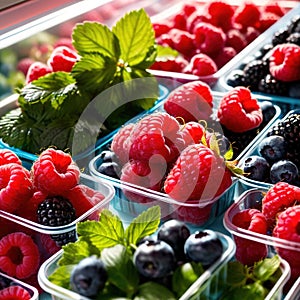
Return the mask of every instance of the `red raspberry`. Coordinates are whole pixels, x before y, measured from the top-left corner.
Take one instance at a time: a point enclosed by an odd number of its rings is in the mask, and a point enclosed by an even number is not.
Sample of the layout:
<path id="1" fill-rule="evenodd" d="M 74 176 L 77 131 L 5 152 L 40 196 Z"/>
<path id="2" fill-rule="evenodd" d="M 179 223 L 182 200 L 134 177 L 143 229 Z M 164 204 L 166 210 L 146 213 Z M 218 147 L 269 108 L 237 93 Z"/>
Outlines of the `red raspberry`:
<path id="1" fill-rule="evenodd" d="M 300 213 L 300 205 L 296 205 L 288 208 L 279 214 L 278 217 L 277 222 L 272 234 L 274 237 L 286 240 L 295 243 L 300 244 L 300 231 L 299 227 Z M 300 252 L 295 249 L 299 246 L 294 246 L 295 250 L 287 249 L 284 247 L 276 247 L 278 254 L 290 264 L 292 270 L 292 274 L 293 278 L 300 276 L 300 262 L 299 258 Z"/>
<path id="2" fill-rule="evenodd" d="M 216 64 L 219 69 L 221 68 L 231 60 L 237 53 L 235 49 L 231 47 L 225 46 L 214 58 L 214 60 Z"/>
<path id="3" fill-rule="evenodd" d="M 203 137 L 205 137 L 205 129 L 203 125 L 197 122 L 191 121 L 189 121 L 183 125 L 183 129 L 182 130 L 183 136 L 185 143 L 186 146 L 193 144 L 195 144 L 200 143 Z"/>
<path id="4" fill-rule="evenodd" d="M 111 146 L 111 150 L 115 153 L 118 158 L 118 160 L 123 166 L 129 159 L 129 150 L 131 145 L 130 140 L 130 135 L 135 125 L 134 123 L 130 123 L 126 125 L 121 127 L 120 129 L 115 135 L 112 141 Z"/>
<path id="5" fill-rule="evenodd" d="M 205 120 L 209 119 L 212 114 L 213 98 L 211 90 L 208 84 L 204 82 L 200 81 L 191 81 L 180 86 L 171 92 L 167 98 L 164 103 L 164 107 L 165 111 L 171 115 L 176 118 L 181 117 L 185 122 L 194 121 Z"/>
<path id="6" fill-rule="evenodd" d="M 163 34 L 164 34 L 168 33 L 171 29 L 171 23 L 170 25 L 167 21 L 167 23 L 163 22 L 165 23 L 159 22 L 153 22 L 152 25 L 155 33 L 155 37 L 157 38 Z"/>
<path id="7" fill-rule="evenodd" d="M 300 203 L 300 188 L 289 184 L 285 182 L 278 182 L 270 188 L 264 197 L 262 201 L 262 212 L 265 216 L 270 226 L 273 227 L 278 214 L 280 213 L 290 206 L 297 204 L 295 203 Z"/>
<path id="8" fill-rule="evenodd" d="M 275 46 L 271 51 L 269 59 L 269 70 L 272 76 L 277 79 L 286 82 L 295 81 L 300 80 L 300 46 L 290 43 L 285 44 L 280 44 Z"/>
<path id="9" fill-rule="evenodd" d="M 17 164 L 22 165 L 22 163 L 18 156 L 12 151 L 8 149 L 0 149 L 0 165 L 3 165 L 11 163 L 15 163 Z"/>
<path id="10" fill-rule="evenodd" d="M 164 190 L 168 195 L 176 200 L 183 202 L 187 200 L 198 200 L 202 199 L 207 201 L 214 199 L 223 193 L 232 183 L 230 173 L 226 172 L 226 168 L 224 160 L 221 156 L 216 155 L 213 150 L 201 144 L 194 144 L 186 147 L 181 153 L 179 157 L 167 176 L 164 185 Z"/>
<path id="11" fill-rule="evenodd" d="M 236 236 L 234 236 L 234 240 L 236 244 L 236 253 L 235 255 L 237 260 L 246 265 L 251 266 L 256 262 L 266 257 L 268 252 L 266 245 L 258 242 Z M 265 217 L 262 212 L 257 209 L 245 209 L 235 214 L 232 220 L 233 225 L 254 232 L 262 234 L 267 234 L 267 222 Z"/>
<path id="12" fill-rule="evenodd" d="M 3 300 L 28 300 L 32 299 L 30 293 L 24 288 L 22 286 L 14 285 L 15 286 L 10 286 L 0 290 L 0 299 Z"/>
<path id="13" fill-rule="evenodd" d="M 27 202 L 31 197 L 33 193 L 33 187 L 29 171 L 22 166 L 16 163 L 13 163 L 0 166 L 0 176 L 1 180 L 0 189 L 0 209 L 11 213 L 18 209 L 21 205 Z"/>
<path id="14" fill-rule="evenodd" d="M 225 44 L 226 35 L 225 34 L 222 29 L 219 28 L 211 24 L 203 22 L 199 22 L 195 27 L 193 31 L 195 37 L 194 39 L 194 43 L 197 49 L 198 49 L 203 53 L 209 55 L 211 55 L 220 51 L 221 51 Z"/>
<path id="15" fill-rule="evenodd" d="M 187 55 L 191 52 L 193 52 L 195 48 L 194 43 L 194 35 L 186 31 L 175 28 L 173 28 L 168 33 L 172 40 L 173 48 L 183 55 Z"/>
<path id="16" fill-rule="evenodd" d="M 207 12 L 206 14 L 204 13 L 199 9 L 198 9 L 192 13 L 187 19 L 187 25 L 186 23 L 187 30 L 188 32 L 193 33 L 194 33 L 194 29 L 198 23 L 203 22 L 209 23 L 209 15 Z"/>
<path id="17" fill-rule="evenodd" d="M 268 3 L 263 7 L 264 12 L 270 12 L 275 14 L 281 17 L 286 14 L 286 9 L 282 6 L 280 6 L 279 1 L 273 1 Z"/>
<path id="18" fill-rule="evenodd" d="M 245 36 L 238 30 L 236 29 L 230 29 L 226 34 L 226 40 L 225 45 L 231 47 L 235 49 L 237 53 L 239 52 L 246 47 L 247 43 Z"/>
<path id="19" fill-rule="evenodd" d="M 52 68 L 41 62 L 35 62 L 31 64 L 28 70 L 26 77 L 26 83 L 29 83 L 49 73 L 53 72 Z"/>
<path id="20" fill-rule="evenodd" d="M 159 70 L 173 72 L 177 72 L 182 73 L 184 69 L 188 64 L 188 61 L 181 56 L 176 56 L 178 57 L 158 57 L 155 62 L 156 63 L 152 64 L 151 69 L 155 70 Z"/>
<path id="21" fill-rule="evenodd" d="M 180 11 L 174 15 L 172 19 L 173 23 L 173 26 L 171 27 L 178 29 L 186 31 L 187 16 L 185 15 L 184 11 Z"/>
<path id="22" fill-rule="evenodd" d="M 256 98 L 253 97 L 250 90 L 245 87 L 235 87 L 230 91 L 225 94 L 221 100 L 217 113 L 220 123 L 228 129 L 234 132 L 244 132 L 257 127 L 262 123 L 263 117 L 261 109 Z"/>
<path id="23" fill-rule="evenodd" d="M 69 190 L 78 184 L 80 175 L 80 169 L 72 159 L 71 155 L 64 152 L 60 150 L 49 148 L 41 153 L 37 160 L 32 165 L 31 173 L 33 180 L 34 186 L 39 190 L 47 194 L 52 195 L 56 195 L 64 192 L 65 191 Z"/>
<path id="24" fill-rule="evenodd" d="M 271 12 L 264 12 L 261 16 L 260 20 L 259 21 L 257 25 L 256 23 L 256 28 L 257 28 L 259 32 L 263 32 L 279 20 L 280 18 L 279 16 Z"/>
<path id="25" fill-rule="evenodd" d="M 72 38 L 68 37 L 61 37 L 54 43 L 53 48 L 55 48 L 59 47 L 64 46 L 70 49 L 75 50 L 75 49 L 72 42 Z"/>
<path id="26" fill-rule="evenodd" d="M 214 60 L 207 55 L 203 53 L 199 53 L 199 54 L 194 55 L 191 59 L 190 63 L 188 65 L 183 71 L 184 73 L 191 74 L 202 77 L 212 75 L 217 72 L 218 68 Z"/>
<path id="27" fill-rule="evenodd" d="M 30 66 L 34 63 L 34 60 L 33 59 L 29 57 L 24 57 L 26 58 L 22 58 L 17 64 L 17 70 L 21 72 L 26 76 Z"/>
<path id="28" fill-rule="evenodd" d="M 255 28 L 251 26 L 248 26 L 244 34 L 245 38 L 247 42 L 247 44 L 251 43 L 254 40 L 260 35 L 260 32 Z"/>
<path id="29" fill-rule="evenodd" d="M 185 16 L 187 17 L 189 16 L 197 10 L 197 3 L 184 3 L 181 10 L 182 10 Z"/>
<path id="30" fill-rule="evenodd" d="M 39 234 L 40 242 L 44 250 L 45 253 L 43 253 L 46 259 L 51 256 L 53 255 L 61 249 L 57 244 L 51 237 L 49 234 L 41 234 L 41 233 Z"/>
<path id="31" fill-rule="evenodd" d="M 160 164 L 154 164 L 150 167 L 148 163 L 141 161 L 133 160 L 125 164 L 122 169 L 121 177 L 120 179 L 125 182 L 156 191 L 161 191 L 162 180 L 164 177 L 166 168 L 165 168 Z M 141 203 L 145 203 L 152 202 L 154 199 L 143 195 L 142 193 L 135 193 L 129 190 L 124 187 L 123 190 L 124 195 L 130 200 L 136 202 Z"/>
<path id="32" fill-rule="evenodd" d="M 56 47 L 52 52 L 51 55 L 48 60 L 47 63 L 53 70 L 54 72 L 59 71 L 71 72 L 73 66 L 79 59 L 79 55 L 73 50 L 65 46 L 58 46 L 60 47 Z"/>
<path id="33" fill-rule="evenodd" d="M 239 6 L 238 7 L 235 11 L 233 18 L 235 23 L 241 24 L 244 29 L 248 27 L 249 26 L 253 26 L 259 21 L 260 17 L 261 14 L 259 9 L 254 3 L 250 2 L 245 2 Z"/>
<path id="34" fill-rule="evenodd" d="M 168 33 L 164 34 L 163 34 L 157 38 L 156 39 L 157 44 L 165 47 L 169 47 L 173 48 L 173 41 L 171 37 Z"/>
<path id="35" fill-rule="evenodd" d="M 149 162 L 150 158 L 153 162 L 168 163 L 174 161 L 178 156 L 180 152 L 184 147 L 184 143 L 180 129 L 180 125 L 176 118 L 165 112 L 158 112 L 144 116 L 135 126 L 131 133 L 129 144 L 130 144 L 129 155 L 130 159 L 139 160 Z"/>
<path id="36" fill-rule="evenodd" d="M 39 250 L 37 246 L 34 242 L 31 237 L 21 232 L 16 232 L 7 235 L 0 240 L 0 265 L 1 270 L 10 276 L 15 277 L 19 279 L 23 279 L 27 278 L 32 275 L 37 273 L 39 267 L 40 257 Z"/>

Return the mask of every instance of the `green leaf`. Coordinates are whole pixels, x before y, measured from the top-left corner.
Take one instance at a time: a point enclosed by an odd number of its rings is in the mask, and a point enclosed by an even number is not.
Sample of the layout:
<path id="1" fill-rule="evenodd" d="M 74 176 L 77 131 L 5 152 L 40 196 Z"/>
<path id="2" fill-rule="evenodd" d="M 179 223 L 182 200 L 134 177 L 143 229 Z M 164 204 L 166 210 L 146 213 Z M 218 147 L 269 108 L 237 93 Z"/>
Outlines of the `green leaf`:
<path id="1" fill-rule="evenodd" d="M 274 273 L 280 268 L 280 259 L 278 255 L 274 255 L 273 257 L 269 258 L 264 258 L 266 259 L 260 261 L 254 265 L 253 270 L 253 274 L 256 279 L 261 281 L 265 281 L 269 280 Z"/>
<path id="2" fill-rule="evenodd" d="M 139 276 L 137 271 L 133 263 L 131 255 L 127 252 L 126 248 L 122 245 L 119 244 L 113 247 L 104 249 L 101 254 L 101 258 L 104 263 L 109 276 L 109 281 L 122 291 L 126 292 L 127 295 L 133 295 L 136 290 L 138 286 L 139 280 Z"/>
<path id="3" fill-rule="evenodd" d="M 179 55 L 178 51 L 177 51 L 172 48 L 168 46 L 157 45 L 157 55 L 156 60 L 158 61 L 162 61 L 170 59 L 168 58 L 173 58 L 173 59 Z"/>
<path id="4" fill-rule="evenodd" d="M 228 263 L 227 270 L 227 284 L 229 284 L 231 286 L 241 286 L 245 284 L 247 280 L 247 270 L 245 266 L 241 263 L 238 261 L 232 261 Z"/>
<path id="5" fill-rule="evenodd" d="M 175 300 L 176 298 L 174 294 L 168 289 L 162 285 L 159 284 L 154 282 L 149 281 L 139 286 L 138 292 L 136 296 L 132 299 L 137 300 L 163 300 L 161 299 Z"/>
<path id="6" fill-rule="evenodd" d="M 73 45 L 80 55 L 84 55 L 88 53 L 99 53 L 105 56 L 110 57 L 113 61 L 117 61 L 120 55 L 120 47 L 118 39 L 115 35 L 106 25 L 100 23 L 87 21 L 80 24 L 76 25 L 72 33 Z"/>
<path id="7" fill-rule="evenodd" d="M 72 70 L 72 74 L 76 80 L 80 88 L 90 92 L 91 95 L 96 96 L 96 94 L 102 91 L 106 88 L 110 81 L 112 81 L 117 68 L 116 61 L 111 58 L 107 56 L 103 56 L 95 54 L 89 54 L 84 56 L 74 65 Z"/>
<path id="8" fill-rule="evenodd" d="M 108 210 L 103 210 L 101 213 L 100 220 L 99 222 L 95 221 L 90 221 L 82 222 L 77 224 L 77 232 L 79 236 L 83 236 L 85 240 L 89 240 L 92 244 L 100 250 L 105 248 L 114 246 L 117 244 L 124 244 L 124 230 L 122 222 L 119 217 L 114 215 Z"/>
<path id="9" fill-rule="evenodd" d="M 58 268 L 48 277 L 49 281 L 50 281 L 54 284 L 63 288 L 70 289 L 70 278 L 72 270 L 73 269 L 75 265 L 66 265 Z"/>
<path id="10" fill-rule="evenodd" d="M 121 53 L 120 60 L 132 67 L 137 65 L 146 60 L 148 54 L 149 57 L 149 50 L 155 43 L 155 36 L 152 24 L 150 19 L 144 9 L 139 9 L 141 10 L 132 11 L 128 13 L 118 21 L 112 29 L 113 33 L 118 37 L 120 45 Z"/>
<path id="11" fill-rule="evenodd" d="M 258 282 L 256 282 L 252 284 L 248 284 L 237 288 L 237 287 L 232 290 L 223 298 L 221 299 L 228 300 L 242 300 L 240 299 L 247 300 L 263 300 L 265 299 L 266 291 L 264 287 Z"/>
<path id="12" fill-rule="evenodd" d="M 125 238 L 127 242 L 128 245 L 132 244 L 136 244 L 138 240 L 146 236 L 151 235 L 158 229 L 160 222 L 160 218 L 161 214 L 159 206 L 153 206 L 146 210 L 133 220 L 127 228 L 125 232 Z"/>

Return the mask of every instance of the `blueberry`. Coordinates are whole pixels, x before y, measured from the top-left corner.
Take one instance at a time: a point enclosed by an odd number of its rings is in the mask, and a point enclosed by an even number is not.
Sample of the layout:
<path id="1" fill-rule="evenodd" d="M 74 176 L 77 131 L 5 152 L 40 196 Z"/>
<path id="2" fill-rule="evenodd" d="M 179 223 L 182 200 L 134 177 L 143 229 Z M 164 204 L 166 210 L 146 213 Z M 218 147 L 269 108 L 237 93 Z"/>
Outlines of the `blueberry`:
<path id="1" fill-rule="evenodd" d="M 281 160 L 277 162 L 276 162 L 271 166 L 270 173 L 270 177 L 271 183 L 275 184 L 276 183 L 280 181 L 283 181 L 292 184 L 296 181 L 299 175 L 298 169 L 296 165 L 292 162 L 288 160 Z"/>
<path id="2" fill-rule="evenodd" d="M 272 163 L 285 158 L 287 153 L 287 146 L 283 136 L 272 135 L 263 139 L 258 146 L 258 150 L 261 156 L 265 158 L 269 163 Z"/>
<path id="3" fill-rule="evenodd" d="M 185 253 L 188 259 L 192 261 L 201 263 L 204 268 L 207 268 L 213 264 L 217 259 L 221 257 L 223 250 L 222 242 L 214 231 L 206 229 L 208 230 L 197 231 L 189 236 L 185 243 L 184 248 Z"/>
<path id="4" fill-rule="evenodd" d="M 146 236 L 142 238 L 137 241 L 136 245 L 138 246 L 142 244 L 142 243 L 149 242 L 154 242 L 157 240 L 152 236 Z"/>
<path id="5" fill-rule="evenodd" d="M 158 240 L 156 241 L 147 241 L 139 245 L 136 250 L 133 257 L 133 261 L 139 273 L 144 277 L 153 279 L 160 278 L 167 276 L 175 269 L 176 265 L 176 261 L 174 251 L 170 245 L 163 241 Z"/>
<path id="6" fill-rule="evenodd" d="M 276 110 L 272 102 L 268 101 L 263 101 L 259 103 L 261 109 L 263 114 L 263 120 L 264 124 L 269 123 L 272 118 L 273 118 L 276 113 Z"/>
<path id="7" fill-rule="evenodd" d="M 98 172 L 102 174 L 106 175 L 113 178 L 119 179 L 119 175 L 121 171 L 120 165 L 115 162 L 102 162 L 97 169 Z"/>
<path id="8" fill-rule="evenodd" d="M 72 270 L 71 275 L 70 282 L 73 290 L 81 295 L 88 297 L 94 297 L 103 289 L 108 278 L 107 272 L 104 265 L 103 261 L 95 256 L 91 256 L 81 260 Z"/>
<path id="9" fill-rule="evenodd" d="M 269 175 L 270 167 L 269 163 L 265 160 L 267 159 L 257 155 L 253 155 L 248 157 L 242 162 L 240 166 L 243 170 L 245 174 L 244 175 L 244 176 L 253 180 L 262 181 L 267 181 Z"/>
<path id="10" fill-rule="evenodd" d="M 102 162 L 117 162 L 117 158 L 114 152 L 110 150 L 104 150 L 99 154 L 99 158 L 100 158 Z"/>
<path id="11" fill-rule="evenodd" d="M 228 85 L 234 87 L 240 86 L 242 85 L 243 87 L 245 80 L 245 75 L 243 71 L 238 69 L 237 70 L 233 70 L 228 76 L 226 81 Z"/>
<path id="12" fill-rule="evenodd" d="M 166 221 L 159 229 L 157 234 L 157 238 L 169 244 L 173 249 L 176 257 L 178 261 L 184 261 L 185 259 L 184 248 L 184 244 L 186 240 L 189 236 L 190 235 L 190 231 L 186 224 L 183 222 L 178 220 L 172 219 L 173 220 Z"/>

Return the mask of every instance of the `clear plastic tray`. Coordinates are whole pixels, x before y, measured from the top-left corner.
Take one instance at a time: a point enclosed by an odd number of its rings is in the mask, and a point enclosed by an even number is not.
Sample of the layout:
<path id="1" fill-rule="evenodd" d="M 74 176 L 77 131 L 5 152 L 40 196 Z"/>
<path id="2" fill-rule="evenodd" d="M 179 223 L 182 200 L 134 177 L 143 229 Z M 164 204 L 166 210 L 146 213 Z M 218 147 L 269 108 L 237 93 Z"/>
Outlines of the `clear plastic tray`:
<path id="1" fill-rule="evenodd" d="M 295 282 L 286 295 L 285 294 L 284 300 L 295 300 L 300 299 L 300 276 Z"/>
<path id="2" fill-rule="evenodd" d="M 9 276 L 5 274 L 0 272 L 0 280 L 3 281 L 3 280 L 8 282 L 10 286 L 15 285 L 17 285 L 28 291 L 31 297 L 30 300 L 38 300 L 39 298 L 38 290 L 36 288 L 17 279 Z"/>
<path id="3" fill-rule="evenodd" d="M 300 14 L 300 6 L 299 1 L 295 1 L 296 6 L 286 14 L 277 22 L 273 25 L 257 38 L 249 45 L 230 61 L 223 69 L 222 75 L 220 76 L 215 88 L 221 91 L 230 91 L 233 87 L 227 84 L 226 80 L 231 71 L 239 69 L 242 63 L 247 60 L 247 57 L 254 55 L 258 51 L 265 45 L 270 43 L 272 38 L 273 34 L 279 30 L 285 27 L 293 17 Z M 289 110 L 296 109 L 300 107 L 300 103 L 299 99 L 286 96 L 280 96 L 257 92 L 253 90 L 253 93 L 258 95 L 266 100 L 271 101 L 276 104 L 279 105 L 285 115 Z"/>
<path id="4" fill-rule="evenodd" d="M 196 299 L 201 296 L 208 297 L 207 299 L 214 300 L 218 298 L 222 292 L 221 287 L 221 283 L 227 275 L 226 263 L 234 256 L 235 249 L 235 245 L 231 238 L 221 233 L 216 232 L 221 239 L 223 245 L 224 251 L 221 257 L 197 279 L 191 287 L 181 296 L 179 300 Z M 53 273 L 57 266 L 57 262 L 60 258 L 63 250 L 61 250 L 42 264 L 38 274 L 38 279 L 41 286 L 45 291 L 51 295 L 53 300 L 60 300 L 64 299 L 69 300 L 90 299 L 71 291 L 58 286 L 49 281 L 48 277 Z"/>
<path id="5" fill-rule="evenodd" d="M 1 238 L 11 233 L 20 231 L 30 236 L 34 242 L 38 247 L 40 255 L 40 264 L 56 252 L 61 248 L 53 243 L 47 242 L 47 240 L 51 240 L 51 235 L 67 234 L 67 235 L 74 231 L 78 222 L 86 220 L 98 220 L 99 214 L 103 209 L 108 209 L 111 201 L 114 197 L 115 191 L 112 185 L 106 182 L 102 182 L 101 180 L 85 174 L 81 174 L 80 183 L 81 184 L 100 192 L 104 197 L 102 200 L 96 203 L 92 203 L 92 208 L 85 212 L 72 222 L 66 225 L 54 227 L 42 225 L 38 223 L 10 213 L 0 210 Z M 21 278 L 26 282 L 31 279 Z"/>

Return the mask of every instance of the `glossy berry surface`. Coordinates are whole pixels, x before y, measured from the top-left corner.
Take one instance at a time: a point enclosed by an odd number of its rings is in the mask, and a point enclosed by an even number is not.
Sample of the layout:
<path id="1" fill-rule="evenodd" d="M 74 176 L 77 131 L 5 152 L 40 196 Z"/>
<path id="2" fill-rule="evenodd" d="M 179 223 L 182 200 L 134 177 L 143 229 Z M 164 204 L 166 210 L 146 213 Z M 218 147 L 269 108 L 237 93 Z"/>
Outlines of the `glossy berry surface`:
<path id="1" fill-rule="evenodd" d="M 248 178 L 253 180 L 264 181 L 268 178 L 270 169 L 270 166 L 266 159 L 260 156 L 256 155 L 253 155 L 248 157 L 242 162 L 241 167 L 242 168 L 244 172 L 244 176 Z"/>
<path id="2" fill-rule="evenodd" d="M 299 172 L 297 166 L 292 162 L 288 160 L 279 160 L 272 165 L 270 171 L 270 177 L 271 183 L 276 183 L 280 181 L 282 181 L 287 182 L 292 184 L 295 183 L 299 175 Z"/>
<path id="3" fill-rule="evenodd" d="M 186 240 L 190 235 L 190 231 L 186 224 L 184 222 L 177 220 L 173 219 L 164 223 L 159 229 L 157 235 L 158 239 L 163 241 L 169 244 L 173 249 L 176 256 L 177 260 L 181 260 L 180 261 L 185 259 L 184 248 L 184 244 Z"/>
<path id="4" fill-rule="evenodd" d="M 176 263 L 175 255 L 173 250 L 170 245 L 163 241 L 148 241 L 138 246 L 135 252 L 133 257 L 133 261 L 137 269 L 140 274 L 147 278 L 160 278 L 164 277 L 168 275 L 175 269 Z"/>
<path id="5" fill-rule="evenodd" d="M 272 163 L 284 158 L 285 158 L 287 151 L 286 143 L 283 137 L 274 135 L 265 138 L 261 141 L 258 147 L 258 150 L 261 156 L 265 158 L 268 162 Z"/>
<path id="6" fill-rule="evenodd" d="M 193 261 L 201 263 L 204 267 L 208 268 L 211 265 L 222 255 L 223 249 L 222 243 L 215 232 L 210 230 L 204 230 L 202 231 L 198 231 L 190 235 L 186 241 L 184 246 L 184 250 L 187 258 Z"/>
<path id="7" fill-rule="evenodd" d="M 107 161 L 108 162 L 102 162 L 97 169 L 98 172 L 105 175 L 118 179 L 119 179 L 121 171 L 121 168 L 119 164 L 115 162 L 111 162 Z"/>
<path id="8" fill-rule="evenodd" d="M 92 297 L 96 296 L 98 292 L 102 290 L 104 287 L 108 277 L 107 272 L 103 263 L 101 260 L 93 256 L 82 259 L 82 260 L 76 265 L 72 271 L 71 276 L 71 285 L 73 290 L 84 296 L 88 297 Z"/>

